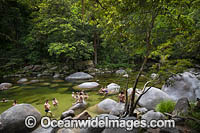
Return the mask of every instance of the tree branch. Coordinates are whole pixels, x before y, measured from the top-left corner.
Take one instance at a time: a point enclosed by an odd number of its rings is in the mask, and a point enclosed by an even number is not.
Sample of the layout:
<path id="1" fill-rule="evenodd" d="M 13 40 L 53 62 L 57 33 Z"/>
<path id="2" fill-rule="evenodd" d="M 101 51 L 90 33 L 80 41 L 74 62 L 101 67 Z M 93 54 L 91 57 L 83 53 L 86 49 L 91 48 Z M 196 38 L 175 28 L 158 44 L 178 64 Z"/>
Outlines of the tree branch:
<path id="1" fill-rule="evenodd" d="M 106 8 L 102 6 L 102 4 L 98 1 L 100 0 L 96 0 L 97 4 L 99 4 L 102 9 L 106 10 Z"/>
<path id="2" fill-rule="evenodd" d="M 151 83 L 151 81 L 147 81 L 144 86 L 142 90 L 142 94 L 145 90 L 146 86 L 150 83 Z"/>
<path id="3" fill-rule="evenodd" d="M 164 113 L 164 114 L 173 118 L 178 118 L 185 119 L 192 120 L 198 123 L 199 124 L 200 124 L 200 120 L 197 119 L 192 117 L 186 117 L 175 115 L 169 114 L 171 113 Z"/>
<path id="4" fill-rule="evenodd" d="M 133 116 L 134 107 L 134 103 L 135 95 L 137 84 L 142 73 L 144 67 L 147 61 L 148 57 L 149 56 L 146 56 L 141 67 L 139 72 L 134 83 L 133 89 L 131 97 L 131 99 L 130 103 L 131 101 L 130 106 L 129 115 L 132 116 Z"/>
<path id="5" fill-rule="evenodd" d="M 124 112 L 125 117 L 128 113 L 127 111 L 129 107 L 128 100 L 128 87 L 129 79 L 129 75 L 127 78 L 126 90 L 125 94 L 126 98 Z"/>

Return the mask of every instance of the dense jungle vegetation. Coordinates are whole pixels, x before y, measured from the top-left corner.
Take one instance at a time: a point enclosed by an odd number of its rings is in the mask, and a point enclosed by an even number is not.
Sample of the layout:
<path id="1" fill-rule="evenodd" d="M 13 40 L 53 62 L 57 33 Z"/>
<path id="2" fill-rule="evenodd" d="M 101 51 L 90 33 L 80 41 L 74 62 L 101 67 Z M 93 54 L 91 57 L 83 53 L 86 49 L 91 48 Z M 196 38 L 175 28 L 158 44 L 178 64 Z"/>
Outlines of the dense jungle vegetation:
<path id="1" fill-rule="evenodd" d="M 116 69 L 121 67 L 135 70 L 139 68 L 145 58 L 148 58 L 145 70 L 155 71 L 164 77 L 171 74 L 184 70 L 191 67 L 198 67 L 200 56 L 200 1 L 198 0 L 0 0 L 0 75 L 4 75 L 13 72 L 22 67 L 32 64 L 44 64 L 48 62 L 63 63 L 72 68 L 78 62 L 92 59 L 97 67 Z"/>

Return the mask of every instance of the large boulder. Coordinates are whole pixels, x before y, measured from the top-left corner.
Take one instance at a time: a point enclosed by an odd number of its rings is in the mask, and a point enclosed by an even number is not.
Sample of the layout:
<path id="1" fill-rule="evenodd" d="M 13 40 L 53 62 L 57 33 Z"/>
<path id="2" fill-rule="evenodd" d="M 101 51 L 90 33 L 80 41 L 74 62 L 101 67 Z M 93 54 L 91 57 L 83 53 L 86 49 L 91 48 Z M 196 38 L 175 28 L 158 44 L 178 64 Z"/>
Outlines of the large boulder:
<path id="1" fill-rule="evenodd" d="M 83 111 L 83 112 L 76 116 L 74 119 L 82 120 L 86 120 L 90 118 L 91 118 L 91 116 L 87 111 Z"/>
<path id="2" fill-rule="evenodd" d="M 113 109 L 112 109 L 110 113 L 111 115 L 120 116 L 122 114 L 123 114 L 125 106 L 125 103 L 120 103 L 122 102 L 118 103 L 117 103 Z"/>
<path id="3" fill-rule="evenodd" d="M 109 94 L 114 94 L 119 93 L 120 89 L 120 86 L 114 83 L 109 84 L 107 87 L 106 87 L 108 91 Z"/>
<path id="4" fill-rule="evenodd" d="M 78 103 L 72 106 L 72 108 L 71 106 L 69 110 L 74 110 L 74 111 L 79 109 L 83 109 L 86 108 L 87 103 L 85 101 L 82 103 Z"/>
<path id="5" fill-rule="evenodd" d="M 39 111 L 31 105 L 29 104 L 18 104 L 14 106 L 3 112 L 0 116 L 0 132 L 12 133 L 15 132 L 29 132 L 33 130 L 35 128 L 27 128 L 25 125 L 25 118 L 30 115 L 35 117 L 36 119 L 36 124 L 35 129 L 39 123 L 40 119 L 41 119 L 41 115 Z"/>
<path id="6" fill-rule="evenodd" d="M 29 80 L 27 78 L 23 78 L 19 80 L 16 82 L 20 84 L 27 82 Z"/>
<path id="7" fill-rule="evenodd" d="M 141 119 L 143 119 L 147 121 L 148 124 L 151 120 L 156 120 L 165 119 L 165 117 L 162 113 L 158 112 L 153 112 L 155 111 L 151 110 L 149 111 L 143 115 L 142 115 Z"/>
<path id="8" fill-rule="evenodd" d="M 100 85 L 96 82 L 86 82 L 84 83 L 83 83 L 77 86 L 78 88 L 83 89 L 89 89 L 98 87 Z"/>
<path id="9" fill-rule="evenodd" d="M 35 80 L 31 80 L 30 83 L 37 83 L 41 81 L 36 79 Z"/>
<path id="10" fill-rule="evenodd" d="M 102 133 L 102 132 L 106 127 L 105 126 L 99 127 L 97 124 L 97 127 L 82 128 L 81 127 L 80 133 Z M 102 115 L 98 115 L 94 118 L 92 119 L 97 119 L 95 118 L 100 119 L 105 121 L 106 116 L 108 119 L 113 119 L 111 120 L 118 119 L 120 118 L 118 117 L 113 115 L 105 114 L 100 114 Z"/>
<path id="11" fill-rule="evenodd" d="M 68 110 L 64 112 L 63 112 L 60 119 L 63 119 L 70 116 L 73 117 L 75 116 L 74 110 Z"/>
<path id="12" fill-rule="evenodd" d="M 116 74 L 123 75 L 128 73 L 124 70 L 122 69 L 121 69 L 119 70 L 118 71 L 117 69 Z"/>
<path id="13" fill-rule="evenodd" d="M 65 78 L 65 80 L 84 80 L 91 79 L 94 77 L 86 73 L 82 72 L 77 72 L 75 73 L 70 75 Z"/>
<path id="14" fill-rule="evenodd" d="M 137 111 L 141 113 L 139 114 L 144 114 L 149 110 L 143 107 L 140 108 L 136 108 Z"/>
<path id="15" fill-rule="evenodd" d="M 141 98 L 139 101 L 139 105 L 146 108 L 150 110 L 151 109 L 155 109 L 156 105 L 160 103 L 162 101 L 170 100 L 170 99 L 169 95 L 164 92 L 161 90 L 157 88 L 153 87 L 151 87 L 151 89 L 146 92 Z M 150 88 L 148 87 L 146 88 L 144 89 L 146 89 Z"/>
<path id="16" fill-rule="evenodd" d="M 12 84 L 10 83 L 1 83 L 0 86 L 0 90 L 6 90 L 12 87 Z"/>
<path id="17" fill-rule="evenodd" d="M 183 72 L 185 73 L 175 75 L 175 76 L 169 78 L 165 85 L 163 85 L 162 90 L 168 94 L 172 99 L 177 100 L 183 97 L 187 97 L 190 101 L 195 101 L 196 99 L 196 98 L 200 97 L 200 81 L 197 77 L 193 72 Z"/>
<path id="18" fill-rule="evenodd" d="M 105 113 L 109 113 L 113 110 L 112 109 L 116 107 L 117 103 L 117 102 L 111 99 L 108 98 L 102 101 L 97 105 L 100 110 Z"/>
<path id="19" fill-rule="evenodd" d="M 177 102 L 175 106 L 174 110 L 172 114 L 177 115 L 187 114 L 189 112 L 190 106 L 188 99 L 189 98 L 184 97 L 182 98 L 180 98 Z"/>

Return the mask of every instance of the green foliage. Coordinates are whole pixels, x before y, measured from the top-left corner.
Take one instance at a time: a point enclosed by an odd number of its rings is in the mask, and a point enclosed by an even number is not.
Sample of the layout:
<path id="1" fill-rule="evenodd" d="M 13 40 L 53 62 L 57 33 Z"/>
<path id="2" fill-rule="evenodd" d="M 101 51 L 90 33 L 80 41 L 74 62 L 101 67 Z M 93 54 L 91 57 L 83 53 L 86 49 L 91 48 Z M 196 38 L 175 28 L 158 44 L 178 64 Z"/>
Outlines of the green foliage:
<path id="1" fill-rule="evenodd" d="M 51 55 L 55 54 L 58 58 L 61 55 L 63 55 L 68 58 L 75 60 L 80 58 L 81 59 L 85 60 L 89 60 L 92 54 L 93 50 L 90 43 L 89 45 L 88 43 L 83 41 L 84 40 L 80 40 L 80 41 L 69 44 L 55 43 L 50 43 L 48 51 L 49 51 L 50 55 Z"/>
<path id="2" fill-rule="evenodd" d="M 174 102 L 170 100 L 166 101 L 164 101 L 160 102 L 157 106 L 156 104 L 156 111 L 163 113 L 172 113 L 172 111 L 173 111 L 175 106 L 175 102 Z"/>
<path id="3" fill-rule="evenodd" d="M 182 73 L 184 71 L 188 68 L 191 68 L 193 65 L 191 60 L 187 59 L 179 59 L 175 60 L 165 60 L 165 63 L 156 63 L 152 65 L 151 69 L 151 73 L 154 72 L 158 73 L 160 75 L 160 79 L 164 80 L 165 81 L 171 76 L 178 73 Z"/>
<path id="4" fill-rule="evenodd" d="M 188 117 L 190 117 L 198 119 L 200 118 L 200 109 L 198 110 L 195 109 L 195 104 L 193 103 L 189 104 L 191 105 L 190 111 L 188 115 Z M 191 120 L 187 120 L 186 123 L 187 126 L 197 131 L 199 131 L 200 129 L 200 124 L 195 121 Z"/>
<path id="5" fill-rule="evenodd" d="M 34 64 L 41 63 L 41 60 L 46 59 L 50 61 L 70 62 L 74 63 L 83 60 L 92 60 L 97 54 L 99 66 L 116 69 L 120 67 L 129 67 L 131 68 L 140 66 L 147 52 L 147 33 L 151 30 L 150 44 L 151 43 L 149 62 L 148 67 L 151 71 L 159 73 L 164 80 L 172 74 L 178 73 L 199 63 L 200 56 L 199 52 L 200 46 L 200 17 L 199 0 L 187 1 L 189 0 L 175 0 L 169 1 L 163 0 L 157 1 L 123 0 L 116 0 L 94 1 L 84 0 L 83 6 L 81 1 L 73 0 L 49 0 L 45 1 L 37 0 L 4 0 L 0 2 L 0 42 L 0 55 L 2 59 L 0 65 L 12 64 L 13 59 L 23 60 L 16 64 L 16 68 L 25 64 Z M 155 20 L 152 28 L 151 25 L 155 14 Z M 95 38 L 97 41 L 97 47 L 94 46 Z"/>
<path id="6" fill-rule="evenodd" d="M 44 54 L 48 57 L 48 53 L 52 57 L 70 60 L 84 60 L 91 59 L 92 54 L 93 50 L 92 46 L 90 29 L 92 29 L 89 25 L 81 24 L 81 16 L 79 13 L 79 9 L 76 4 L 72 1 L 66 0 L 59 0 L 57 1 L 46 1 L 42 2 L 38 5 L 39 7 L 39 11 L 33 12 L 32 15 L 34 15 L 33 24 L 33 28 L 30 33 L 27 37 L 25 42 L 27 47 L 33 49 L 33 51 L 39 51 Z"/>

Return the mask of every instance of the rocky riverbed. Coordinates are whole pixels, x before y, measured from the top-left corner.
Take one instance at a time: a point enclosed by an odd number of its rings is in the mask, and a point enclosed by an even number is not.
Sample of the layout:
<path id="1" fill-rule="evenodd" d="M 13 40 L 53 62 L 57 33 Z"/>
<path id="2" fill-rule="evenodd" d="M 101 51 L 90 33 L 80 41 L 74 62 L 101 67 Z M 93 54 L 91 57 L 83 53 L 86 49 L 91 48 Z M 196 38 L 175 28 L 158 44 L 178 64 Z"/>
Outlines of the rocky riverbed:
<path id="1" fill-rule="evenodd" d="M 109 114 L 112 116 L 119 117 L 123 112 L 124 104 L 118 103 L 118 93 L 126 88 L 127 78 L 128 74 L 129 80 L 133 81 L 135 77 L 135 73 L 129 73 L 119 70 L 113 73 L 105 73 L 97 74 L 98 72 L 92 76 L 90 73 L 80 72 L 69 74 L 63 77 L 58 77 L 56 78 L 51 76 L 31 77 L 26 76 L 26 77 L 11 78 L 5 77 L 5 79 L 9 79 L 8 82 L 2 83 L 0 85 L 1 89 L 0 94 L 0 99 L 5 98 L 8 100 L 6 103 L 0 103 L 0 112 L 4 116 L 5 112 L 3 111 L 8 111 L 12 105 L 13 100 L 18 100 L 19 105 L 24 103 L 32 105 L 39 112 L 41 116 L 45 115 L 44 108 L 43 106 L 46 99 L 50 99 L 51 109 L 55 118 L 59 119 L 60 118 L 64 119 L 70 117 L 71 120 L 75 115 L 75 118 L 82 118 L 86 119 L 89 117 L 93 117 L 99 114 Z M 170 79 L 162 86 L 162 84 L 158 84 L 157 86 L 153 87 L 143 96 L 139 102 L 139 105 L 143 108 L 138 108 L 134 111 L 141 118 L 145 119 L 149 121 L 152 119 L 166 119 L 166 115 L 155 111 L 155 106 L 161 102 L 161 101 L 172 100 L 175 102 L 181 98 L 178 92 L 182 93 L 182 89 L 183 87 L 184 93 L 183 97 L 184 97 L 190 101 L 194 101 L 193 97 L 194 98 L 200 97 L 200 86 L 199 75 L 191 71 L 176 75 Z M 79 91 L 84 90 L 88 93 L 89 97 L 85 104 L 76 107 L 71 104 L 75 102 L 72 96 L 72 91 Z M 138 92 L 140 92 L 146 82 L 150 79 L 154 79 L 156 77 L 147 76 L 143 76 L 140 81 L 138 85 Z M 98 89 L 103 86 L 107 86 L 109 92 L 109 96 L 103 96 L 98 94 Z M 51 103 L 51 100 L 55 97 L 59 102 L 58 108 L 54 108 Z M 183 110 L 179 103 L 176 108 L 179 111 Z M 39 127 L 39 128 L 34 131 L 47 132 Z M 129 84 L 129 88 L 128 92 L 131 93 L 131 88 L 132 84 Z M 177 84 L 184 85 L 184 86 L 177 89 Z M 107 129 L 101 132 L 114 132 Z M 183 109 L 188 113 L 188 107 Z M 50 70 L 55 70 L 58 68 L 55 67 Z M 170 82 L 173 78 L 173 84 Z M 80 130 L 81 132 L 85 132 L 85 130 Z M 172 90 L 176 88 L 176 92 Z M 5 128 L 8 127 L 4 124 Z M 52 128 L 47 130 L 53 130 Z M 180 131 L 177 128 L 176 131 Z M 2 117 L 0 115 L 0 120 Z M 126 74 L 126 76 L 122 75 Z"/>

